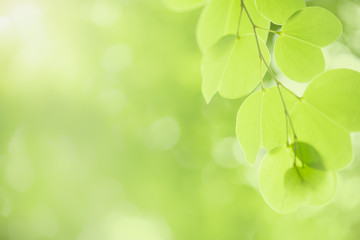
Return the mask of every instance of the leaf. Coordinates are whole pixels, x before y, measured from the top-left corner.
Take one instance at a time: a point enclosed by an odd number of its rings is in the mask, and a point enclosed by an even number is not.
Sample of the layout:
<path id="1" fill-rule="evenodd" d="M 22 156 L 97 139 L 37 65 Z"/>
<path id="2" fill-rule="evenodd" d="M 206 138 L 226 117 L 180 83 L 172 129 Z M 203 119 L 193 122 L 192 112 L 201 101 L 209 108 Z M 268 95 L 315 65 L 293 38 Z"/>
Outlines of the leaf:
<path id="1" fill-rule="evenodd" d="M 312 205 L 319 205 L 324 204 L 332 199 L 336 190 L 337 184 L 336 176 L 334 173 L 321 171 L 306 166 L 304 167 L 298 166 L 294 168 L 293 161 L 293 153 L 291 149 L 283 146 L 274 149 L 265 156 L 260 166 L 259 179 L 259 184 L 261 193 L 268 205 L 280 213 L 288 213 L 296 210 L 301 205 L 306 203 Z"/>
<path id="2" fill-rule="evenodd" d="M 169 8 L 175 11 L 185 11 L 192 10 L 201 6 L 204 5 L 207 0 L 163 0 L 164 4 Z"/>
<path id="3" fill-rule="evenodd" d="M 360 131 L 360 73 L 356 71 L 348 69 L 338 69 L 334 70 L 331 70 L 324 73 L 319 76 L 312 82 L 309 85 L 304 93 L 303 100 L 310 104 L 323 113 L 340 124 L 351 132 Z"/>
<path id="4" fill-rule="evenodd" d="M 264 199 L 271 208 L 278 212 L 282 213 L 286 213 L 291 212 L 297 209 L 302 203 L 304 199 L 293 197 L 286 191 L 284 182 L 285 174 L 292 166 L 292 162 L 287 148 L 283 146 L 274 149 L 267 154 L 262 161 L 259 172 L 259 183 L 260 191 Z"/>
<path id="5" fill-rule="evenodd" d="M 308 168 L 309 173 L 311 174 L 307 174 L 307 179 L 310 183 L 311 189 L 312 187 L 312 192 L 311 196 L 308 200 L 308 204 L 312 205 L 313 206 L 318 206 L 323 205 L 329 202 L 334 196 L 336 192 L 337 186 L 337 177 L 336 173 L 332 172 L 330 172 L 318 171 L 314 169 Z"/>
<path id="6" fill-rule="evenodd" d="M 324 71 L 325 67 L 325 60 L 322 52 L 320 48 L 300 40 L 285 35 L 283 36 L 279 36 L 276 41 L 274 50 L 275 60 L 278 66 L 285 75 L 289 78 L 296 81 L 301 82 L 306 82 L 310 81 L 313 77 L 319 74 Z"/>
<path id="7" fill-rule="evenodd" d="M 205 55 L 202 62 L 202 77 L 203 75 L 202 91 L 206 102 L 209 102 L 213 96 L 218 91 L 225 98 L 234 99 L 244 96 L 250 93 L 260 82 L 265 73 L 263 70 L 260 75 L 260 69 L 265 69 L 264 62 L 260 67 L 260 60 L 254 35 L 243 36 L 239 38 L 233 35 L 229 35 L 218 41 Z M 259 42 L 261 50 L 267 62 L 270 62 L 270 55 L 264 42 L 260 40 Z"/>
<path id="8" fill-rule="evenodd" d="M 260 147 L 260 137 L 261 115 L 261 108 L 263 96 L 263 91 L 258 91 L 247 98 L 241 106 L 238 112 L 237 118 L 236 131 L 237 137 L 240 144 L 245 154 L 246 160 L 252 165 L 254 165 L 256 158 L 258 152 Z"/>
<path id="9" fill-rule="evenodd" d="M 337 17 L 327 10 L 323 8 L 319 7 L 308 7 L 297 12 L 288 19 L 284 25 L 282 29 L 282 33 L 302 40 L 320 47 L 324 47 L 330 44 L 336 40 L 340 36 L 342 32 L 342 25 L 340 21 Z"/>
<path id="10" fill-rule="evenodd" d="M 294 13 L 298 10 L 302 8 L 306 7 L 305 2 L 302 0 L 256 0 L 256 6 L 259 12 L 264 16 L 271 21 L 276 24 L 281 25 Z"/>
<path id="11" fill-rule="evenodd" d="M 200 17 L 197 28 L 197 38 L 201 51 L 204 53 L 220 39 L 225 36 L 230 34 L 234 35 L 237 34 L 239 18 L 240 16 L 240 0 L 213 0 L 203 10 Z M 269 21 L 262 17 L 256 10 L 254 0 L 245 0 L 244 2 L 255 24 L 264 28 L 269 28 L 270 24 Z M 251 23 L 250 22 L 245 13 L 243 13 L 239 30 L 240 35 L 254 34 Z M 258 36 L 266 42 L 268 34 L 268 31 L 259 31 Z"/>
<path id="12" fill-rule="evenodd" d="M 291 115 L 299 141 L 305 142 L 312 145 L 319 153 L 323 159 L 323 165 L 326 170 L 336 170 L 345 167 L 352 159 L 352 146 L 349 132 L 341 125 L 320 111 L 310 104 L 304 101 L 297 104 L 294 108 Z"/>
<path id="13" fill-rule="evenodd" d="M 284 107 L 280 95 L 279 91 L 277 87 L 273 87 L 265 90 L 264 98 L 262 105 L 262 125 L 261 127 L 262 131 L 261 135 L 262 141 L 262 145 L 265 149 L 269 151 L 278 146 L 286 145 L 287 141 L 286 121 L 286 117 Z M 280 90 L 284 99 L 284 101 L 289 112 L 293 107 L 297 101 L 296 97 L 282 87 L 280 87 Z M 290 124 L 288 127 L 290 132 Z"/>
<path id="14" fill-rule="evenodd" d="M 335 173 L 329 172 L 320 171 L 309 167 L 302 167 L 298 166 L 297 168 L 293 167 L 288 170 L 285 174 L 285 188 L 291 197 L 298 199 L 303 202 L 315 206 L 322 205 L 330 201 L 333 197 L 336 191 L 337 185 L 337 178 Z"/>
<path id="15" fill-rule="evenodd" d="M 286 21 L 278 38 L 276 41 L 274 52 L 276 63 L 284 74 L 291 79 L 300 82 L 307 82 L 325 70 L 325 62 L 323 54 L 320 48 L 329 44 L 336 40 L 340 35 L 342 31 L 342 27 L 340 22 L 331 12 L 319 7 L 308 7 L 298 11 L 294 14 Z"/>
<path id="16" fill-rule="evenodd" d="M 260 146 L 269 151 L 276 147 L 283 145 L 286 146 L 287 140 L 286 121 L 286 117 L 282 101 L 277 87 L 273 87 L 253 94 L 247 98 L 240 108 L 237 117 L 237 137 L 245 153 L 247 161 L 252 165 L 254 164 Z M 282 87 L 280 87 L 286 106 L 288 110 L 292 109 L 298 100 L 296 97 Z"/>
<path id="17" fill-rule="evenodd" d="M 320 153 L 311 145 L 307 143 L 303 142 L 297 142 L 296 144 L 294 143 L 290 146 L 293 151 L 293 154 L 296 155 L 299 160 L 304 164 L 312 168 L 320 170 L 325 170 L 323 159 Z"/>

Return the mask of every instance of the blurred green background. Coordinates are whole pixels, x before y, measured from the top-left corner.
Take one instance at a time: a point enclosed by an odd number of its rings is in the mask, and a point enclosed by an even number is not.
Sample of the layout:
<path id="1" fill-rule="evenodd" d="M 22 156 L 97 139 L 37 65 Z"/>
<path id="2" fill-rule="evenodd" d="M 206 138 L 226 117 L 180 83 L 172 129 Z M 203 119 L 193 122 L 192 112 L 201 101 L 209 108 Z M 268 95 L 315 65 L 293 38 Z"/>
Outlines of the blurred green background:
<path id="1" fill-rule="evenodd" d="M 303 207 L 293 214 L 285 215 L 277 214 L 265 203 L 258 190 L 256 169 L 247 164 L 235 137 L 235 117 L 243 98 L 234 102 L 217 97 L 207 106 L 201 95 L 200 53 L 195 38 L 196 23 L 201 9 L 185 13 L 173 12 L 165 7 L 160 0 L 1 0 L 0 5 L 0 215 L 0 240 L 72 239 L 77 240 L 236 240 L 254 239 L 293 240 L 314 239 L 355 240 L 360 238 L 360 134 L 353 134 L 355 155 L 353 163 L 339 174 L 339 186 L 334 200 L 326 206 L 318 208 Z M 360 70 L 360 6 L 356 0 L 316 1 L 307 4 L 324 6 L 339 16 L 344 25 L 344 33 L 341 39 L 324 50 L 329 68 L 347 67 Z"/>

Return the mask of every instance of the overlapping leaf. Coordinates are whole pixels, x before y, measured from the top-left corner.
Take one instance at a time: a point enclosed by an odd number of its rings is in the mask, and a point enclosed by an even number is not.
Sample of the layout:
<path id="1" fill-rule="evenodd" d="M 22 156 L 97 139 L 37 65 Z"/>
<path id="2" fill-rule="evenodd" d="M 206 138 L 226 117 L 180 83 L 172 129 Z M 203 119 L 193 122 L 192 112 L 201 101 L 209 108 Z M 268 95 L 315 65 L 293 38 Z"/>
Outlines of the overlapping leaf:
<path id="1" fill-rule="evenodd" d="M 297 104 L 294 108 L 291 116 L 294 122 L 295 128 L 300 141 L 306 142 L 310 144 L 320 153 L 324 160 L 323 165 L 325 169 L 332 170 L 343 168 L 352 160 L 352 150 L 351 145 L 350 132 L 360 130 L 360 98 L 360 73 L 347 69 L 337 69 L 323 73 L 311 82 L 305 92 L 301 102 Z"/>
<path id="2" fill-rule="evenodd" d="M 218 41 L 218 40 L 226 35 L 233 34 L 237 34 L 240 14 L 240 0 L 212 0 L 204 9 L 199 20 L 197 30 L 197 38 L 201 51 L 204 53 Z M 269 28 L 270 24 L 268 20 L 267 20 L 259 14 L 255 7 L 254 0 L 243 0 L 255 24 L 264 28 Z M 240 35 L 245 35 L 253 33 L 252 25 L 245 13 L 243 13 L 239 28 Z M 259 31 L 259 37 L 266 42 L 268 34 L 266 31 Z"/>
<path id="3" fill-rule="evenodd" d="M 297 165 L 295 169 L 293 162 L 293 149 L 282 146 L 274 149 L 266 155 L 261 164 L 259 175 L 259 184 L 261 193 L 268 204 L 270 206 L 275 210 L 281 213 L 287 213 L 296 210 L 301 204 L 306 203 L 312 205 L 321 205 L 331 200 L 335 192 L 337 183 L 336 174 L 329 172 L 320 171 L 306 166 Z"/>
<path id="4" fill-rule="evenodd" d="M 252 165 L 255 161 L 260 145 L 269 151 L 278 146 L 285 146 L 287 142 L 286 117 L 283 104 L 277 86 L 263 91 L 257 92 L 250 96 L 242 105 L 239 110 L 237 117 L 237 124 L 236 129 L 238 140 L 244 151 L 247 161 Z M 280 90 L 284 99 L 287 109 L 292 109 L 297 101 L 297 98 L 280 86 Z"/>
<path id="5" fill-rule="evenodd" d="M 256 6 L 259 12 L 268 19 L 272 22 L 276 24 L 281 25 L 294 13 L 298 10 L 305 7 L 306 6 L 304 0 L 256 0 Z"/>
<path id="6" fill-rule="evenodd" d="M 254 35 L 249 35 L 240 37 L 233 35 L 228 35 L 219 40 L 205 55 L 202 62 L 202 72 L 203 78 L 202 87 L 202 91 L 206 101 L 209 102 L 215 93 L 219 91 L 220 95 L 226 98 L 233 99 L 244 96 L 250 93 L 260 82 L 265 73 L 265 70 L 260 73 L 260 69 L 265 69 L 264 63 L 260 63 L 258 49 Z M 259 42 L 262 53 L 268 63 L 270 60 L 270 55 L 264 42 L 261 39 Z"/>
<path id="7" fill-rule="evenodd" d="M 307 88 L 304 94 L 303 99 L 332 119 L 339 123 L 349 131 L 353 132 L 360 131 L 360 73 L 356 71 L 348 69 L 337 69 L 328 71 L 317 77 Z"/>
<path id="8" fill-rule="evenodd" d="M 194 9 L 203 5 L 208 0 L 163 0 L 164 4 L 171 9 L 175 11 L 186 11 Z"/>
<path id="9" fill-rule="evenodd" d="M 299 10 L 295 13 L 286 21 L 278 38 L 276 41 L 274 51 L 275 59 L 277 64 L 283 73 L 289 78 L 299 82 L 307 82 L 325 70 L 325 63 L 321 48 L 335 41 L 340 35 L 342 31 L 342 27 L 340 22 L 331 12 L 319 7 L 310 7 Z"/>
<path id="10" fill-rule="evenodd" d="M 350 136 L 351 131 L 360 131 L 360 125 L 360 73 L 347 69 L 337 69 L 323 73 L 311 82 L 300 100 L 288 92 L 280 88 L 284 101 L 289 112 L 297 135 L 298 141 L 287 147 L 287 135 L 292 137 L 289 123 L 286 127 L 286 119 L 278 88 L 271 88 L 254 94 L 245 101 L 239 110 L 237 122 L 237 136 L 249 162 L 253 163 L 259 147 L 262 146 L 270 152 L 263 160 L 260 167 L 259 183 L 262 195 L 268 204 L 278 212 L 292 212 L 302 204 L 319 205 L 326 203 L 332 198 L 336 188 L 336 175 L 332 172 L 348 165 L 352 158 L 352 148 Z M 296 156 L 297 168 L 294 167 L 294 160 Z"/>
<path id="11" fill-rule="evenodd" d="M 360 96 L 360 73 L 352 70 L 344 69 L 327 71 L 315 79 L 307 88 L 301 101 L 280 86 L 280 89 L 287 109 L 291 114 L 292 121 L 299 140 L 308 143 L 318 151 L 323 159 L 320 168 L 310 164 L 311 167 L 319 169 L 336 170 L 345 166 L 352 160 L 352 152 L 350 136 L 350 131 L 360 131 L 360 101 L 358 96 Z M 287 136 L 292 136 L 292 131 L 289 121 L 286 125 L 286 117 L 283 104 L 278 89 L 275 86 L 260 93 L 256 93 L 249 97 L 239 109 L 237 121 L 237 136 L 249 162 L 253 163 L 254 159 L 260 146 L 262 146 L 269 151 L 278 146 L 286 146 Z"/>
<path id="12" fill-rule="evenodd" d="M 317 75 L 324 71 L 325 67 L 325 60 L 322 52 L 320 48 L 300 40 L 285 35 L 279 37 L 276 41 L 274 50 L 275 54 L 275 59 L 277 64 L 284 74 L 289 78 L 296 81 L 301 82 L 307 82 Z"/>

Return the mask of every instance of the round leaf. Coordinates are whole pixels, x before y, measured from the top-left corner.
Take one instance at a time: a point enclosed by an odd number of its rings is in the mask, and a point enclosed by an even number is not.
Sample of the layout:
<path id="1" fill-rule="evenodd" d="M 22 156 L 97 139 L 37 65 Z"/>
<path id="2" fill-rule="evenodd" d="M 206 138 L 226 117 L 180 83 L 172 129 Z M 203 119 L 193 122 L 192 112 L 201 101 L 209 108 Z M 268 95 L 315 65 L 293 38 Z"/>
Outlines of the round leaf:
<path id="1" fill-rule="evenodd" d="M 211 47 L 221 38 L 226 35 L 233 34 L 233 35 L 237 34 L 240 12 L 240 0 L 213 0 L 203 10 L 200 17 L 197 28 L 197 38 L 200 48 L 203 53 L 207 51 Z M 256 10 L 254 0 L 245 0 L 244 2 L 255 24 L 264 28 L 269 28 L 269 21 L 262 17 Z M 253 29 L 248 18 L 245 13 L 243 13 L 239 30 L 240 35 L 254 34 Z M 265 41 L 267 40 L 268 32 L 262 30 L 258 32 L 259 37 Z"/>
<path id="2" fill-rule="evenodd" d="M 342 27 L 341 23 L 337 17 L 327 10 L 323 8 L 319 7 L 308 7 L 298 11 L 287 20 L 282 29 L 282 33 L 310 43 L 320 47 L 324 47 L 335 41 L 342 33 Z"/>
<path id="3" fill-rule="evenodd" d="M 360 131 L 360 73 L 356 71 L 348 69 L 337 69 L 325 72 L 312 81 L 307 88 L 304 94 L 303 99 L 340 124 L 352 132 Z"/>
<path id="4" fill-rule="evenodd" d="M 329 172 L 320 171 L 309 167 L 299 167 L 293 167 L 288 170 L 285 175 L 285 188 L 288 193 L 294 198 L 298 199 L 311 205 L 316 206 L 324 204 L 330 201 L 333 197 L 336 191 L 337 183 L 337 178 L 335 173 Z"/>
<path id="5" fill-rule="evenodd" d="M 301 82 L 308 82 L 317 75 L 324 71 L 325 67 L 325 62 L 323 54 L 320 48 L 295 38 L 290 37 L 282 35 L 284 36 L 279 36 L 277 40 L 276 40 L 274 52 L 276 62 L 279 67 L 284 74 L 289 78 L 296 81 Z"/>
<path id="6" fill-rule="evenodd" d="M 321 205 L 331 200 L 336 190 L 337 184 L 336 174 L 329 172 L 321 171 L 305 166 L 294 166 L 293 161 L 293 153 L 291 149 L 283 146 L 274 149 L 265 156 L 260 166 L 259 179 L 259 184 L 261 193 L 268 205 L 278 212 L 282 213 L 286 213 L 294 211 L 301 205 L 306 203 L 312 205 Z"/>
<path id="7" fill-rule="evenodd" d="M 305 102 L 301 102 L 295 106 L 291 115 L 299 141 L 311 144 L 319 153 L 323 159 L 323 165 L 326 170 L 336 170 L 345 167 L 352 159 L 352 146 L 349 132 L 341 125 L 311 105 Z"/>
<path id="8" fill-rule="evenodd" d="M 226 98 L 233 99 L 244 96 L 250 93 L 260 82 L 265 73 L 263 70 L 260 75 L 260 69 L 265 69 L 264 62 L 260 67 L 260 60 L 254 35 L 243 36 L 239 38 L 233 35 L 230 35 L 223 38 L 216 43 L 203 58 L 202 65 L 202 69 L 203 81 L 202 90 L 206 101 L 209 102 L 214 94 L 219 91 L 220 95 Z M 265 59 L 269 62 L 270 60 L 270 55 L 264 42 L 260 40 L 260 47 Z"/>
<path id="9" fill-rule="evenodd" d="M 295 144 L 294 142 L 291 146 L 292 151 L 293 149 L 293 154 L 296 155 L 299 160 L 304 164 L 312 168 L 320 170 L 325 170 L 323 159 L 320 153 L 311 145 L 307 143 L 303 142 L 298 142 Z"/>
<path id="10" fill-rule="evenodd" d="M 302 8 L 306 7 L 304 0 L 256 0 L 256 6 L 259 12 L 268 19 L 272 22 L 276 24 L 281 25 L 294 13 L 298 10 Z"/>
<path id="11" fill-rule="evenodd" d="M 276 211 L 282 213 L 286 213 L 291 212 L 295 210 L 303 203 L 304 199 L 302 198 L 294 197 L 287 192 L 284 181 L 286 172 L 292 167 L 292 160 L 286 147 L 282 146 L 274 149 L 266 155 L 262 162 L 260 166 L 259 179 L 259 185 L 261 193 L 264 199 L 270 207 L 271 207 Z"/>

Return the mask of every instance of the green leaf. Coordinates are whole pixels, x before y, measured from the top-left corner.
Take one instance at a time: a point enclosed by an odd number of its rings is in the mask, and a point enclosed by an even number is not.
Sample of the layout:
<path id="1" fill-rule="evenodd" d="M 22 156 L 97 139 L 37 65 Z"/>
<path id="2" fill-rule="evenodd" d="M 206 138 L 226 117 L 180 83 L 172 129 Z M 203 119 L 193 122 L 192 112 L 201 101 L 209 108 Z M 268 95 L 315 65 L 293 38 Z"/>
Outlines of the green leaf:
<path id="1" fill-rule="evenodd" d="M 319 76 L 312 82 L 309 85 L 304 93 L 303 100 L 307 102 L 323 113 L 343 126 L 350 132 L 360 131 L 360 73 L 356 71 L 347 69 L 338 69 L 334 70 L 331 70 L 324 73 Z"/>
<path id="2" fill-rule="evenodd" d="M 293 161 L 293 153 L 291 149 L 283 146 L 274 149 L 265 156 L 260 166 L 259 177 L 259 184 L 261 193 L 268 205 L 280 213 L 286 213 L 294 211 L 301 205 L 306 203 L 312 205 L 319 205 L 324 204 L 332 199 L 336 190 L 337 184 L 336 174 L 329 172 L 321 171 L 305 166 L 294 166 Z"/>
<path id="3" fill-rule="evenodd" d="M 265 92 L 264 97 L 262 105 L 262 127 L 261 125 L 262 131 L 261 135 L 262 139 L 262 145 L 265 149 L 269 151 L 278 146 L 286 145 L 287 141 L 286 121 L 286 117 L 284 108 L 283 103 L 281 99 L 279 91 L 277 87 L 272 87 L 274 88 L 266 89 Z M 288 91 L 281 87 L 280 86 L 280 90 L 284 99 L 284 101 L 289 112 L 297 102 L 297 98 Z M 291 131 L 289 124 L 289 131 Z"/>
<path id="4" fill-rule="evenodd" d="M 300 82 L 307 82 L 314 78 L 317 75 L 324 71 L 325 67 L 325 62 L 323 54 L 320 48 L 329 44 L 336 40 L 340 35 L 342 31 L 342 26 L 339 20 L 330 12 L 320 7 L 308 7 L 298 11 L 289 18 L 285 23 L 275 45 L 274 53 L 277 64 L 283 73 L 290 79 Z"/>
<path id="5" fill-rule="evenodd" d="M 275 44 L 274 54 L 277 65 L 286 76 L 291 79 L 300 82 L 307 82 L 317 75 L 324 71 L 325 67 L 325 60 L 322 52 L 320 48 L 295 38 L 289 37 L 285 35 L 278 37 Z"/>
<path id="6" fill-rule="evenodd" d="M 325 170 L 324 162 L 323 158 L 319 152 L 311 145 L 307 143 L 303 142 L 298 142 L 295 144 L 296 143 L 291 144 L 291 148 L 293 152 L 302 163 L 312 168 L 320 170 Z"/>
<path id="7" fill-rule="evenodd" d="M 297 200 L 302 203 L 307 202 L 310 197 L 311 193 L 311 188 L 308 183 L 305 179 L 305 172 L 302 168 L 292 166 L 294 167 L 289 168 L 285 173 L 284 180 L 284 186 L 285 190 L 289 196 L 290 197 Z"/>
<path id="8" fill-rule="evenodd" d="M 254 165 L 256 158 L 258 152 L 260 147 L 260 137 L 261 115 L 261 108 L 263 96 L 263 91 L 258 91 L 247 98 L 243 103 L 240 108 L 238 112 L 237 118 L 236 131 L 237 137 L 242 148 L 245 154 L 246 160 L 252 165 Z"/>
<path id="9" fill-rule="evenodd" d="M 287 148 L 283 146 L 274 149 L 268 153 L 262 161 L 260 166 L 259 177 L 259 183 L 260 191 L 264 199 L 270 207 L 271 207 L 276 211 L 282 213 L 286 213 L 291 212 L 295 210 L 300 206 L 304 199 L 291 196 L 286 190 L 284 180 L 285 174 L 292 166 L 292 159 L 291 159 Z"/>
<path id="10" fill-rule="evenodd" d="M 282 29 L 282 33 L 302 40 L 320 47 L 324 47 L 330 44 L 336 40 L 340 36 L 342 32 L 342 25 L 340 21 L 337 17 L 327 10 L 323 8 L 319 7 L 307 7 L 297 12 L 288 19 L 284 25 Z"/>
<path id="11" fill-rule="evenodd" d="M 337 185 L 337 178 L 335 173 L 329 172 L 320 171 L 309 167 L 303 167 L 297 166 L 296 168 L 294 167 L 290 168 L 285 174 L 285 188 L 291 197 L 308 204 L 315 206 L 322 205 L 330 201 L 333 197 L 336 191 Z"/>
<path id="12" fill-rule="evenodd" d="M 305 142 L 313 146 L 323 158 L 323 165 L 326 170 L 336 170 L 345 167 L 352 159 L 352 146 L 349 131 L 347 130 L 341 125 L 307 102 L 303 101 L 298 103 L 294 108 L 291 115 L 297 136 L 300 141 Z"/>
<path id="13" fill-rule="evenodd" d="M 203 75 L 202 91 L 205 99 L 208 103 L 217 91 L 225 98 L 233 99 L 248 95 L 259 84 L 266 71 L 262 71 L 260 75 L 260 69 L 265 69 L 265 65 L 263 62 L 261 67 L 260 64 L 260 60 L 254 35 L 243 36 L 239 38 L 233 35 L 229 35 L 218 41 L 205 55 L 202 62 L 202 77 Z M 261 50 L 267 62 L 270 62 L 270 55 L 264 42 L 261 39 L 259 42 Z"/>
<path id="14" fill-rule="evenodd" d="M 298 10 L 302 8 L 306 7 L 304 0 L 256 0 L 256 6 L 259 12 L 268 19 L 272 22 L 276 24 L 281 25 L 294 13 Z"/>
<path id="15" fill-rule="evenodd" d="M 163 0 L 164 4 L 169 8 L 175 11 L 185 11 L 192 10 L 201 6 L 204 5 L 207 0 Z"/>
<path id="16" fill-rule="evenodd" d="M 307 203 L 313 206 L 319 206 L 328 203 L 334 196 L 336 192 L 337 186 L 337 177 L 336 173 L 332 172 L 328 172 L 320 171 L 313 169 L 309 168 L 307 169 L 309 173 L 306 174 L 306 178 L 307 180 L 310 184 L 312 191 L 312 193 Z"/>
<path id="17" fill-rule="evenodd" d="M 225 36 L 231 34 L 235 35 L 237 33 L 240 14 L 240 0 L 213 0 L 203 10 L 200 17 L 197 28 L 197 38 L 201 51 L 204 53 L 220 39 Z M 269 21 L 262 17 L 256 10 L 254 0 L 245 0 L 244 2 L 255 24 L 264 28 L 269 28 L 270 24 Z M 243 13 L 239 30 L 240 35 L 254 34 L 251 23 L 250 22 L 245 13 Z M 258 36 L 266 42 L 268 34 L 268 31 L 259 31 Z"/>

